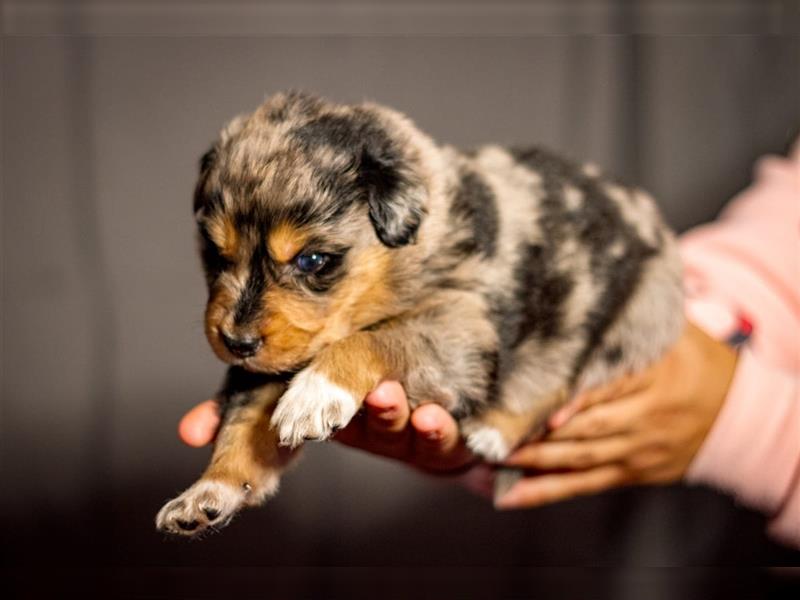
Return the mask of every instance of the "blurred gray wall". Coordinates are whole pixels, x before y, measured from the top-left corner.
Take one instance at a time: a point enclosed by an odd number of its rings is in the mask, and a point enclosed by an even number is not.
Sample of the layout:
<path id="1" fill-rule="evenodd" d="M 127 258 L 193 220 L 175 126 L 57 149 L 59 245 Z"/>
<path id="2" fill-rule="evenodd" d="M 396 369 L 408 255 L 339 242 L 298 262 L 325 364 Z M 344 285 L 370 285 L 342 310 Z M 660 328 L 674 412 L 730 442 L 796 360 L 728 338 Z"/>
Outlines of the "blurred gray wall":
<path id="1" fill-rule="evenodd" d="M 206 346 L 201 323 L 205 293 L 194 245 L 190 200 L 197 160 L 227 119 L 258 104 L 266 94 L 295 86 L 344 101 L 373 99 L 403 110 L 438 140 L 466 145 L 484 142 L 540 143 L 599 164 L 654 191 L 671 223 L 680 230 L 708 219 L 749 180 L 751 164 L 761 153 L 782 151 L 800 124 L 798 5 L 792 1 L 668 2 L 558 2 L 312 3 L 154 3 L 117 0 L 103 3 L 5 2 L 3 6 L 2 73 L 2 515 L 18 564 L 50 558 L 123 565 L 282 564 L 718 564 L 798 560 L 762 537 L 763 520 L 708 491 L 671 488 L 617 492 L 520 514 L 499 514 L 467 493 L 386 462 L 331 445 L 312 447 L 275 502 L 241 517 L 228 531 L 199 545 L 165 544 L 151 529 L 159 503 L 195 479 L 208 453 L 182 447 L 174 430 L 182 412 L 214 391 L 224 370 Z"/>

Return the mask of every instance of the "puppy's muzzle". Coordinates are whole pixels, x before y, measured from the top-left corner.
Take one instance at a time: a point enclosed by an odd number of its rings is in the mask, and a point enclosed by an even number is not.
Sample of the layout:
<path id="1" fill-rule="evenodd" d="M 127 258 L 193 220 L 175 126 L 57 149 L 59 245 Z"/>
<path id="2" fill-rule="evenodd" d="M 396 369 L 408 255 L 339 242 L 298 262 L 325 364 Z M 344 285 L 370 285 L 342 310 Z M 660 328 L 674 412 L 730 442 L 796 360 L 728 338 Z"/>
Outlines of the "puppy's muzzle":
<path id="1" fill-rule="evenodd" d="M 263 344 L 262 338 L 244 336 L 238 337 L 234 336 L 230 336 L 224 333 L 221 333 L 222 340 L 227 349 L 235 356 L 239 358 L 247 358 L 255 355 Z"/>

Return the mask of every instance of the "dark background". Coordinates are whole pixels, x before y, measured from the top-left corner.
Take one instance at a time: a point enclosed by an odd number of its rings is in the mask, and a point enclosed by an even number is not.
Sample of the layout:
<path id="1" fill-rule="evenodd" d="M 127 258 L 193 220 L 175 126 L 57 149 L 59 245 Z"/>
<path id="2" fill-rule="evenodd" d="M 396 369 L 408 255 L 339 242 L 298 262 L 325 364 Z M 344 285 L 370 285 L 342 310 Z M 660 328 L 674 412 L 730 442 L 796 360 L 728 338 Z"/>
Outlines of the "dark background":
<path id="1" fill-rule="evenodd" d="M 115 0 L 106 2 L 3 2 L 2 21 L 2 412 L 0 418 L 2 541 L 6 566 L 40 568 L 110 566 L 114 593 L 135 593 L 145 580 L 201 598 L 220 590 L 208 583 L 208 567 L 228 582 L 283 581 L 296 595 L 325 596 L 336 582 L 362 580 L 363 571 L 299 569 L 306 566 L 413 567 L 416 577 L 443 573 L 502 595 L 527 594 L 534 576 L 544 579 L 537 592 L 574 590 L 612 597 L 689 597 L 735 597 L 734 588 L 760 596 L 797 582 L 790 571 L 761 571 L 740 588 L 741 570 L 680 576 L 648 571 L 647 567 L 800 565 L 800 555 L 766 539 L 763 518 L 708 490 L 682 487 L 622 490 L 525 512 L 502 514 L 458 487 L 332 444 L 311 447 L 274 502 L 239 518 L 222 534 L 198 543 L 168 542 L 154 532 L 153 519 L 162 502 L 191 483 L 204 467 L 209 452 L 183 447 L 174 431 L 182 413 L 217 389 L 223 371 L 201 334 L 204 286 L 194 245 L 191 197 L 197 160 L 229 117 L 255 107 L 267 94 L 295 86 L 343 101 L 376 100 L 404 111 L 438 140 L 455 144 L 540 143 L 602 166 L 653 191 L 672 225 L 682 230 L 711 218 L 749 180 L 752 163 L 762 153 L 783 151 L 800 125 L 800 4 L 788 1 L 512 2 L 471 1 L 399 2 L 159 2 Z M 625 575 L 603 577 L 599 588 L 588 577 L 547 567 L 623 566 Z M 405 573 L 371 571 L 387 581 L 408 582 Z"/>

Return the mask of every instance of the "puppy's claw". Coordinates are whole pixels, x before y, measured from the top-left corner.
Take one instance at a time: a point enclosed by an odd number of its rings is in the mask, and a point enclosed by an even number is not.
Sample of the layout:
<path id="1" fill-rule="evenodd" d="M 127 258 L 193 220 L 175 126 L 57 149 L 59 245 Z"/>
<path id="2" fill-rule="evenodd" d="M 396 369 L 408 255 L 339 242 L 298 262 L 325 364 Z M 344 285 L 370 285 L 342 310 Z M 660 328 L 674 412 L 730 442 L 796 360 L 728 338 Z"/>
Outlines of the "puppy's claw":
<path id="1" fill-rule="evenodd" d="M 359 403 L 352 393 L 331 382 L 328 378 L 312 369 L 306 369 L 296 376 L 279 402 L 271 421 L 278 434 L 280 445 L 295 448 L 307 440 L 320 441 L 327 439 L 351 420 L 359 407 Z"/>

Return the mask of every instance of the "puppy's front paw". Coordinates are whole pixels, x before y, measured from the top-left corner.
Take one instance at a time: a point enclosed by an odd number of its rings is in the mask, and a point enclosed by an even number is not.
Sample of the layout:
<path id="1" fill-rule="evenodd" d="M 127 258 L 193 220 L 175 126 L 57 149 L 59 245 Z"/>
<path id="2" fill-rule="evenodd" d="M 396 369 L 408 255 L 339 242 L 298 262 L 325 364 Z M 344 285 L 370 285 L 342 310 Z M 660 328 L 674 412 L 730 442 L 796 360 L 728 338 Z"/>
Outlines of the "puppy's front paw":
<path id="1" fill-rule="evenodd" d="M 291 383 L 288 389 L 279 401 L 271 420 L 272 425 L 277 432 L 281 445 L 295 447 L 299 445 L 305 440 L 324 440 L 348 423 L 357 411 L 360 402 L 352 393 L 334 384 L 325 376 L 309 367 L 298 374 Z"/>
<path id="2" fill-rule="evenodd" d="M 247 487 L 237 488 L 229 484 L 217 481 L 200 480 L 176 498 L 168 502 L 159 512 L 156 518 L 156 527 L 160 532 L 189 537 L 196 536 L 209 529 L 219 529 L 227 525 L 236 513 L 244 504 L 249 491 Z"/>

